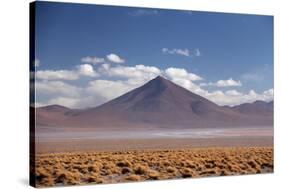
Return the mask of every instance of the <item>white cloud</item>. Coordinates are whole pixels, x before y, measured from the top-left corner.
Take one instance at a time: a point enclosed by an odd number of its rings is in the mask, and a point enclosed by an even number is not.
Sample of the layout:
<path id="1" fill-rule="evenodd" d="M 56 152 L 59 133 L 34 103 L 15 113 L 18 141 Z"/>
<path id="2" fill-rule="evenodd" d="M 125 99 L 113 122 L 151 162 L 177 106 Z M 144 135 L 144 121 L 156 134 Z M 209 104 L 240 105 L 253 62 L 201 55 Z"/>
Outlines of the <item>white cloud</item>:
<path id="1" fill-rule="evenodd" d="M 136 87 L 138 86 L 136 85 L 132 85 L 128 84 L 128 82 L 120 80 L 115 81 L 107 80 L 97 80 L 93 81 L 90 81 L 88 86 L 86 89 L 87 93 L 90 94 L 95 94 L 98 98 L 103 99 L 104 99 L 104 103 L 105 102 L 112 99 L 117 97 L 131 90 Z"/>
<path id="2" fill-rule="evenodd" d="M 111 67 L 111 65 L 107 63 L 103 63 L 105 64 L 101 64 L 97 69 L 97 71 L 100 75 L 104 75 L 107 74 L 107 73 Z"/>
<path id="3" fill-rule="evenodd" d="M 208 83 L 201 83 L 200 86 L 209 86 L 224 87 L 238 87 L 242 86 L 242 85 L 241 81 L 236 81 L 231 78 L 227 79 L 229 80 L 220 80 L 215 83 L 210 82 Z"/>
<path id="4" fill-rule="evenodd" d="M 35 87 L 36 93 L 36 94 L 43 95 L 41 94 L 52 96 L 61 96 L 74 97 L 74 96 L 78 97 L 80 94 L 81 90 L 80 88 L 66 83 L 62 81 L 49 81 L 46 80 L 42 81 L 36 81 Z"/>
<path id="5" fill-rule="evenodd" d="M 80 75 L 94 77 L 98 77 L 99 75 L 93 68 L 90 64 L 83 64 L 78 66 L 77 65 L 78 72 Z"/>
<path id="6" fill-rule="evenodd" d="M 88 64 L 83 64 L 81 65 L 76 66 L 76 69 L 72 70 L 39 70 L 35 72 L 36 79 L 43 80 L 78 80 L 80 76 L 97 77 L 100 75 L 93 69 L 92 65 Z"/>
<path id="7" fill-rule="evenodd" d="M 268 96 L 269 96 L 273 97 L 274 93 L 274 90 L 272 89 L 270 89 L 265 91 L 264 90 L 263 95 Z"/>
<path id="8" fill-rule="evenodd" d="M 35 75 L 37 79 L 48 80 L 76 80 L 80 77 L 79 76 L 75 71 L 69 70 L 38 70 Z"/>
<path id="9" fill-rule="evenodd" d="M 243 95 L 241 93 L 235 90 L 229 90 L 224 93 L 227 95 L 232 96 L 236 96 Z"/>
<path id="10" fill-rule="evenodd" d="M 175 49 L 162 48 L 162 52 L 165 54 L 176 54 L 184 56 L 188 56 L 186 57 L 190 56 L 189 50 L 185 48 L 186 49 L 179 49 L 173 48 Z"/>
<path id="11" fill-rule="evenodd" d="M 187 80 L 194 81 L 203 80 L 203 78 L 201 78 L 201 77 L 197 75 L 192 73 L 188 73 L 185 69 L 181 68 L 176 68 L 170 67 L 165 70 L 165 74 L 170 78 L 172 79 L 179 78 L 185 79 Z"/>
<path id="12" fill-rule="evenodd" d="M 109 65 L 101 65 L 99 69 L 98 70 L 102 75 L 108 78 L 112 77 L 127 81 L 127 84 L 135 85 L 139 85 L 144 83 L 156 77 L 161 74 L 161 70 L 156 67 L 152 66 L 139 65 L 131 66 L 123 66 L 119 65 L 114 67 L 112 67 Z"/>
<path id="13" fill-rule="evenodd" d="M 76 87 L 61 81 L 51 81 L 45 80 L 37 82 L 37 94 L 41 95 L 46 94 L 44 95 L 49 97 L 43 102 L 39 102 L 42 104 L 61 103 L 65 102 L 67 104 L 60 104 L 64 105 L 68 104 L 70 108 L 93 107 L 99 105 L 105 102 L 123 94 L 133 89 L 142 85 L 146 82 L 152 79 L 161 74 L 161 70 L 156 67 L 150 66 L 138 65 L 130 67 L 126 66 L 120 66 L 112 67 L 108 64 L 102 64 L 97 70 L 99 75 L 108 79 L 102 79 L 90 81 L 88 84 L 83 87 Z M 83 65 L 79 65 L 76 70 L 79 70 L 79 74 L 88 75 L 92 75 L 91 67 Z M 120 80 L 113 80 L 110 78 L 120 78 Z"/>
<path id="14" fill-rule="evenodd" d="M 107 73 L 110 76 L 115 76 L 123 78 L 146 78 L 151 79 L 156 76 L 161 74 L 161 71 L 157 67 L 151 66 L 138 65 L 130 67 L 126 66 L 119 66 L 110 68 Z"/>
<path id="15" fill-rule="evenodd" d="M 101 57 L 96 57 L 86 56 L 81 58 L 81 62 L 85 63 L 89 63 L 95 65 L 100 64 L 104 64 L 106 63 L 106 59 Z M 108 61 L 119 64 L 124 62 L 126 61 L 116 54 L 112 53 L 111 53 L 112 54 L 108 54 L 106 57 Z"/>
<path id="16" fill-rule="evenodd" d="M 92 65 L 88 64 L 79 65 L 73 70 L 59 70 L 55 71 L 51 70 L 47 70 L 37 71 L 38 74 L 35 89 L 36 87 L 36 95 L 39 96 L 37 104 L 59 104 L 74 108 L 94 107 L 113 99 L 133 89 L 141 86 L 145 83 L 161 74 L 173 82 L 183 87 L 220 105 L 237 105 L 242 103 L 251 102 L 258 100 L 268 101 L 273 100 L 273 88 L 260 93 L 253 90 L 244 93 L 231 88 L 225 92 L 220 90 L 210 91 L 201 88 L 202 84 L 195 83 L 204 79 L 200 76 L 189 72 L 185 69 L 172 67 L 162 70 L 154 66 L 137 65 L 133 66 L 129 66 L 117 65 L 113 66 L 104 62 L 98 66 L 96 70 L 94 70 Z M 236 81 L 231 78 L 227 80 L 220 80 L 213 85 L 218 87 L 225 86 L 234 87 L 241 84 L 240 81 Z M 93 77 L 99 75 L 99 79 L 86 80 L 78 80 L 82 76 Z M 74 82 L 70 80 L 77 80 L 79 81 Z"/>
<path id="17" fill-rule="evenodd" d="M 231 105 L 229 106 L 238 105 L 244 103 L 253 102 L 257 100 L 269 101 L 273 100 L 273 89 L 268 90 L 263 92 L 259 94 L 257 93 L 253 90 L 251 90 L 247 93 L 242 93 L 235 90 L 229 90 L 225 92 L 224 92 L 220 90 L 216 90 L 211 92 L 207 90 L 202 89 L 202 88 L 191 80 L 186 77 L 181 77 L 181 74 L 173 74 L 175 75 L 171 75 L 170 80 L 188 90 L 194 93 L 206 98 L 211 101 L 219 105 Z"/>
<path id="18" fill-rule="evenodd" d="M 189 73 L 186 70 L 177 68 L 169 68 L 165 70 L 166 77 L 167 76 L 172 81 L 177 84 L 190 91 L 208 99 L 213 102 L 219 105 L 231 105 L 229 106 L 238 105 L 244 103 L 253 102 L 257 100 L 269 101 L 273 100 L 273 89 L 270 89 L 263 92 L 259 94 L 257 93 L 253 90 L 251 90 L 247 93 L 242 93 L 235 90 L 229 90 L 225 92 L 224 92 L 220 90 L 216 90 L 212 92 L 202 89 L 200 86 L 195 83 L 196 79 L 194 81 L 194 77 L 188 77 Z M 233 86 L 242 84 L 239 82 L 235 83 L 233 79 L 230 78 L 230 80 L 220 80 L 223 81 L 227 81 L 225 82 L 217 82 L 216 85 L 221 86 L 231 85 Z M 170 74 L 167 74 L 167 70 L 171 70 L 168 73 Z M 197 79 L 201 78 L 202 79 L 199 75 Z"/>
<path id="19" fill-rule="evenodd" d="M 81 60 L 81 62 L 86 63 L 90 63 L 96 65 L 94 64 L 98 64 L 105 63 L 105 59 L 103 58 L 98 57 L 94 57 L 86 56 L 87 57 L 82 57 Z"/>
<path id="20" fill-rule="evenodd" d="M 86 63 L 90 63 L 95 65 L 98 64 L 102 64 L 106 63 L 106 62 L 105 58 L 97 57 L 86 56 L 81 58 L 81 62 Z M 111 53 L 110 55 L 109 53 L 106 57 L 108 61 L 119 64 L 124 62 L 126 61 L 116 54 L 112 53 Z"/>
<path id="21" fill-rule="evenodd" d="M 172 81 L 173 82 L 182 87 L 190 91 L 199 95 L 201 95 L 205 93 L 206 92 L 197 85 L 190 80 L 183 78 L 175 78 L 177 77 L 171 79 Z"/>
<path id="22" fill-rule="evenodd" d="M 257 96 L 257 94 L 254 90 L 250 90 L 248 94 L 253 97 Z"/>
<path id="23" fill-rule="evenodd" d="M 216 86 L 221 87 L 237 86 L 242 86 L 241 82 L 240 81 L 236 81 L 231 78 L 227 80 L 221 80 L 217 81 L 217 82 Z"/>
<path id="24" fill-rule="evenodd" d="M 107 54 L 107 59 L 110 61 L 114 63 L 124 63 L 125 61 L 125 60 L 121 58 L 116 54 L 112 53 L 108 55 Z"/>
<path id="25" fill-rule="evenodd" d="M 65 107 L 70 107 L 74 108 L 77 107 L 77 103 L 78 105 L 80 101 L 81 100 L 77 98 L 63 97 L 59 97 L 51 99 L 46 103 L 49 105 L 57 104 L 67 106 Z"/>
<path id="26" fill-rule="evenodd" d="M 251 103 L 258 100 L 267 101 L 272 101 L 274 97 L 273 93 L 273 89 L 269 89 L 259 94 L 260 93 L 257 93 L 253 90 L 251 90 L 247 93 L 240 93 L 236 91 L 237 92 L 228 92 L 224 93 L 221 91 L 212 92 L 208 92 L 204 95 L 203 96 L 216 103 L 219 105 L 227 105 L 231 106 L 238 105 L 244 103 Z"/>
<path id="27" fill-rule="evenodd" d="M 174 54 L 188 57 L 190 56 L 194 56 L 198 57 L 201 56 L 201 53 L 199 49 L 197 48 L 193 50 L 190 50 L 186 48 L 182 49 L 178 48 L 168 49 L 170 48 L 162 48 L 162 53 L 167 54 Z"/>

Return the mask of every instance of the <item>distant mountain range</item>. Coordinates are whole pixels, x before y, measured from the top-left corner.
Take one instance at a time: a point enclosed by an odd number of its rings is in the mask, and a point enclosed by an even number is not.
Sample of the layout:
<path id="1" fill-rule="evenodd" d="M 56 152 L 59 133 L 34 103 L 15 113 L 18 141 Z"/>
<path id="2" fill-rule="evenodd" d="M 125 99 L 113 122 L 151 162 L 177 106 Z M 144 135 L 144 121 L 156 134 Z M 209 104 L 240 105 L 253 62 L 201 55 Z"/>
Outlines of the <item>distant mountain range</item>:
<path id="1" fill-rule="evenodd" d="M 273 101 L 268 102 L 260 101 L 256 101 L 252 103 L 246 103 L 236 106 L 230 108 L 241 113 L 244 113 L 249 115 L 252 114 L 263 115 L 267 115 L 272 116 L 273 112 Z"/>
<path id="2" fill-rule="evenodd" d="M 58 105 L 53 105 L 36 108 L 36 119 L 38 127 L 42 125 L 53 127 L 90 128 L 97 129 L 140 129 L 161 128 L 165 129 L 194 128 L 238 127 L 263 126 L 273 126 L 273 102 L 269 102 L 257 101 L 253 103 L 242 104 L 234 107 L 219 106 L 212 102 L 179 86 L 168 80 L 160 76 L 156 77 L 142 86 L 131 91 L 104 104 L 94 108 L 80 109 L 72 109 Z"/>

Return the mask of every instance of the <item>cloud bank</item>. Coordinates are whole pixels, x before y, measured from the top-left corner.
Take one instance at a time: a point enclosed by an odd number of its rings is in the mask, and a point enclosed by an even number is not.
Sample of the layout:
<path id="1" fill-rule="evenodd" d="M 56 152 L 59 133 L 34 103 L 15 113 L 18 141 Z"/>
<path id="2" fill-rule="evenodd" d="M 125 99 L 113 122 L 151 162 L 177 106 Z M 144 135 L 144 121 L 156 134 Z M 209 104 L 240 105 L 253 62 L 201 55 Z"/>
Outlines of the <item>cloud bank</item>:
<path id="1" fill-rule="evenodd" d="M 112 62 L 115 63 L 123 63 L 126 61 L 117 55 L 117 54 L 112 53 L 108 55 L 107 54 L 107 59 Z"/>
<path id="2" fill-rule="evenodd" d="M 82 76 L 98 77 L 99 75 L 94 69 L 92 65 L 88 64 L 83 64 L 76 66 L 76 68 L 71 70 L 38 70 L 35 75 L 37 80 L 77 80 Z"/>
<path id="3" fill-rule="evenodd" d="M 127 66 L 121 63 L 123 59 L 115 56 L 110 56 L 106 59 L 112 59 L 108 62 L 103 62 L 94 58 L 81 59 L 82 64 L 76 66 L 72 69 L 54 70 L 38 70 L 35 72 L 36 84 L 35 86 L 37 98 L 37 105 L 43 105 L 58 104 L 73 108 L 79 108 L 94 107 L 100 105 L 142 85 L 159 75 L 163 76 L 182 87 L 208 99 L 219 105 L 238 105 L 242 103 L 251 102 L 258 100 L 269 101 L 273 100 L 274 91 L 271 88 L 259 93 L 252 89 L 248 91 L 238 91 L 236 88 L 242 86 L 241 81 L 230 78 L 226 80 L 219 80 L 216 82 L 208 82 L 208 80 L 197 74 L 189 72 L 187 69 L 174 67 L 170 67 L 163 69 L 153 66 L 149 66 L 141 64 L 133 66 Z M 204 86 L 209 86 L 207 90 Z"/>

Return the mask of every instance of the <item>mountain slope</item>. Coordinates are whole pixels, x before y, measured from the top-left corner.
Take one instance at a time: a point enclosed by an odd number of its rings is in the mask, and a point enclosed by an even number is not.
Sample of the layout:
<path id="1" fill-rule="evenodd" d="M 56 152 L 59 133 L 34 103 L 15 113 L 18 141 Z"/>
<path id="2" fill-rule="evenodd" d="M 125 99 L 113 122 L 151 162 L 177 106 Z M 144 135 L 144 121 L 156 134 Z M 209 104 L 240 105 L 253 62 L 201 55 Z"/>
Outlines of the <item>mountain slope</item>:
<path id="1" fill-rule="evenodd" d="M 50 106 L 39 107 L 41 108 L 36 108 L 36 120 L 37 124 L 47 125 L 52 124 L 50 125 L 55 125 L 61 122 L 59 121 L 63 121 L 62 122 L 67 119 L 67 112 L 71 112 L 72 110 L 72 109 L 59 105 L 48 105 Z"/>
<path id="2" fill-rule="evenodd" d="M 273 111 L 273 101 L 268 102 L 260 101 L 256 101 L 252 103 L 246 103 L 230 108 L 241 113 L 249 114 L 268 115 L 272 115 Z"/>
<path id="3" fill-rule="evenodd" d="M 42 123 L 39 118 L 39 123 L 54 125 L 78 127 L 107 128 L 121 129 L 124 128 L 166 128 L 170 129 L 177 128 L 195 128 L 218 127 L 231 127 L 247 125 L 263 125 L 267 124 L 272 125 L 272 117 L 270 114 L 261 116 L 257 115 L 248 116 L 235 109 L 227 108 L 219 106 L 212 102 L 181 87 L 162 77 L 159 76 L 144 85 L 129 92 L 98 107 L 82 110 L 69 110 L 58 113 L 59 116 L 54 119 L 44 120 Z"/>

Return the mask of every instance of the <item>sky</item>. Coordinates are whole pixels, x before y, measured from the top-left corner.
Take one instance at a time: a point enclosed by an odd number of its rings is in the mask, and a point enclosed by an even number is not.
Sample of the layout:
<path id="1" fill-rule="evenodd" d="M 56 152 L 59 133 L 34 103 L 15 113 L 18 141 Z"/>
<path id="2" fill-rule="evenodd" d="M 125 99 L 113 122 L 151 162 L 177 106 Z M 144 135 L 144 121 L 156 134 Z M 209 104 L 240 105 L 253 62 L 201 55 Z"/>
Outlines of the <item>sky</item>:
<path id="1" fill-rule="evenodd" d="M 73 108 L 84 108 L 98 106 L 144 84 L 155 77 L 160 75 L 183 87 L 220 105 L 228 105 L 232 106 L 258 100 L 273 101 L 273 17 L 261 15 L 215 13 L 186 10 L 149 9 L 145 8 L 108 6 L 81 4 L 45 2 L 36 2 L 35 41 L 35 49 L 36 59 L 34 60 L 36 84 L 36 106 L 43 106 L 53 104 L 58 104 Z"/>

